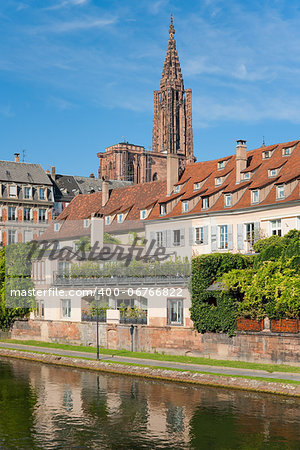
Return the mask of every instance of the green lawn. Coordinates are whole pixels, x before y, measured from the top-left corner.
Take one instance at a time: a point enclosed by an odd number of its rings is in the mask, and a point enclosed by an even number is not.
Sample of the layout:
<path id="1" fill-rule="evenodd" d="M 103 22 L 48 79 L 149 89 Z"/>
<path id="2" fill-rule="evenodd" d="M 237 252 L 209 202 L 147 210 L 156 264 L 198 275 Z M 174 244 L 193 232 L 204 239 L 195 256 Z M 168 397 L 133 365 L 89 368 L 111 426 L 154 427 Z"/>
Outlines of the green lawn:
<path id="1" fill-rule="evenodd" d="M 197 364 L 213 366 L 237 368 L 245 369 L 262 370 L 269 372 L 281 372 L 300 373 L 300 367 L 280 364 L 272 364 L 254 363 L 241 361 L 223 360 L 210 359 L 210 358 L 184 356 L 176 355 L 168 355 L 159 353 L 133 352 L 122 350 L 116 350 L 101 348 L 99 353 L 104 354 L 143 359 L 148 359 L 160 361 L 166 361 L 189 364 Z M 79 345 L 59 344 L 40 341 L 28 340 L 16 340 L 8 339 L 6 340 L 1 340 L 0 342 L 13 343 L 18 344 L 49 348 L 92 353 L 96 353 L 96 347 L 87 347 Z"/>
<path id="2" fill-rule="evenodd" d="M 300 385 L 300 381 L 280 379 L 281 378 L 265 378 L 256 376 L 234 375 L 200 371 L 175 368 L 171 368 L 159 366 L 151 366 L 146 364 L 142 364 L 125 362 L 104 361 L 108 364 L 118 364 L 126 366 L 141 367 L 146 367 L 150 369 L 158 369 L 166 371 L 188 372 L 207 375 L 211 375 L 219 377 L 226 377 L 246 379 L 252 380 L 256 380 L 266 382 L 270 382 L 296 385 Z M 85 360 L 94 361 L 94 359 L 87 357 L 76 357 L 76 359 L 80 359 Z M 49 355 L 50 354 L 40 351 L 33 352 L 37 354 Z M 55 353 L 51 353 L 51 355 L 56 356 L 63 356 Z M 32 353 L 30 350 L 22 350 L 25 352 Z M 64 357 L 73 357 L 70 355 L 64 355 Z M 28 342 L 33 342 L 31 341 L 25 341 Z M 78 345 L 74 347 L 79 347 Z M 5 341 L 0 341 L 1 342 Z"/>

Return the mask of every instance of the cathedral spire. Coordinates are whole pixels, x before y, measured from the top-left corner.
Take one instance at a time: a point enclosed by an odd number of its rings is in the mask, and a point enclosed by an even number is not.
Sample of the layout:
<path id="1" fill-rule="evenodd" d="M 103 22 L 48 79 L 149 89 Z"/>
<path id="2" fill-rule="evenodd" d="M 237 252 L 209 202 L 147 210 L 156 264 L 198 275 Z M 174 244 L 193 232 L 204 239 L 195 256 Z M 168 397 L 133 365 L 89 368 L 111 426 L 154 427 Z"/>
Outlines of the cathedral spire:
<path id="1" fill-rule="evenodd" d="M 179 59 L 176 47 L 175 38 L 174 40 L 175 30 L 173 22 L 173 17 L 171 14 L 171 19 L 170 23 L 169 32 L 170 37 L 168 43 L 168 47 L 166 55 L 160 84 L 160 88 L 163 89 L 167 87 L 181 87 L 183 90 L 183 82 L 180 65 Z"/>
<path id="2" fill-rule="evenodd" d="M 172 153 L 178 155 L 183 166 L 187 162 L 194 162 L 193 151 L 192 112 L 191 105 L 191 89 L 184 89 L 184 85 L 174 36 L 175 32 L 173 21 L 173 16 L 171 15 L 169 30 L 168 48 L 166 54 L 160 84 L 160 90 L 154 92 L 153 131 L 152 147 L 154 152 Z"/>

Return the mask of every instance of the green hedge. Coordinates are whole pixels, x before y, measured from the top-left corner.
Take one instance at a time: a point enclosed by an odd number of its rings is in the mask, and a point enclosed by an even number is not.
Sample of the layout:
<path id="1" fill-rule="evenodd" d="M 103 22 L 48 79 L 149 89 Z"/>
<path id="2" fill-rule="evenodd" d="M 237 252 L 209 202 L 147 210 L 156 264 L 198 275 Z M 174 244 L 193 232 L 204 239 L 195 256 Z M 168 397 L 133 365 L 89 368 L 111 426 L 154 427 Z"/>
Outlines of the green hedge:
<path id="1" fill-rule="evenodd" d="M 234 292 L 210 291 L 206 289 L 222 277 L 223 274 L 229 272 L 234 269 L 245 269 L 253 266 L 253 257 L 244 256 L 240 254 L 222 253 L 215 253 L 215 254 L 196 256 L 192 261 L 192 280 L 191 282 L 192 296 L 191 318 L 197 331 L 203 333 L 208 331 L 215 332 L 225 332 L 232 336 L 236 329 L 237 305 L 238 299 Z"/>

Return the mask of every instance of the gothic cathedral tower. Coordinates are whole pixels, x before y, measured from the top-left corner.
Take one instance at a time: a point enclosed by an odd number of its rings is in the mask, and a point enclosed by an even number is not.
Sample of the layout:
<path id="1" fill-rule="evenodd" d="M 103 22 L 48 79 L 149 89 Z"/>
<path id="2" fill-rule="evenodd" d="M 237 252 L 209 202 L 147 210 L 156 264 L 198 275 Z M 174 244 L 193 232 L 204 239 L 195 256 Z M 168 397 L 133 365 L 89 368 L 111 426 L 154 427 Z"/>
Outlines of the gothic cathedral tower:
<path id="1" fill-rule="evenodd" d="M 168 43 L 168 47 L 163 68 L 159 91 L 154 91 L 153 133 L 152 140 L 152 150 L 155 152 L 161 152 L 182 155 L 187 163 L 193 162 L 195 159 L 193 155 L 193 140 L 192 119 L 191 96 L 191 89 L 184 89 L 184 85 L 174 36 L 175 30 L 173 23 L 173 18 L 171 15 L 171 22 L 169 30 L 170 37 Z"/>

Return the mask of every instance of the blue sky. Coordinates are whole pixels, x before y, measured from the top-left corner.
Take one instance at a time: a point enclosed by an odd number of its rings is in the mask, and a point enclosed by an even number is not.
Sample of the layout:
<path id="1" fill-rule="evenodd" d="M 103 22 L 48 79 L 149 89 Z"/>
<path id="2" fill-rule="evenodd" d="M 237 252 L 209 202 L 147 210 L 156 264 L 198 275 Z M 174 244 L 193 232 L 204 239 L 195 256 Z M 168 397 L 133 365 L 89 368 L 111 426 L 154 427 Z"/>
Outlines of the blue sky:
<path id="1" fill-rule="evenodd" d="M 235 152 L 235 139 L 247 139 L 249 149 L 260 146 L 263 135 L 267 144 L 300 139 L 300 3 L 294 0 L 282 1 L 156 0 L 2 0 L 0 6 L 0 159 L 12 159 L 14 152 L 26 151 L 26 162 L 40 162 L 45 169 L 55 164 L 58 172 L 88 176 L 92 172 L 97 173 L 98 161 L 96 153 L 124 138 L 130 142 L 147 147 L 151 147 L 153 90 L 158 89 L 167 44 L 170 13 L 174 14 L 175 35 L 186 89 L 192 87 L 194 142 L 195 155 L 199 161 L 216 158 Z"/>

